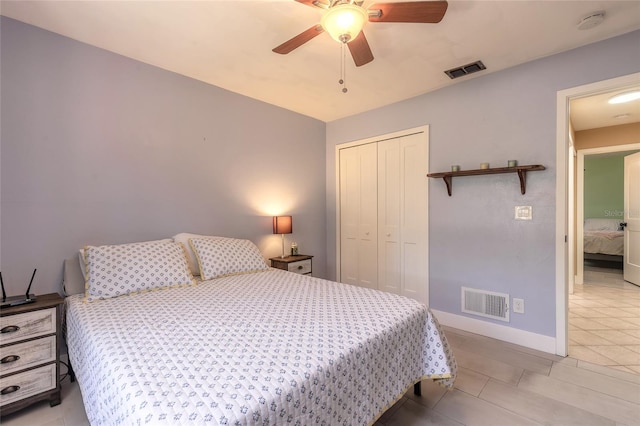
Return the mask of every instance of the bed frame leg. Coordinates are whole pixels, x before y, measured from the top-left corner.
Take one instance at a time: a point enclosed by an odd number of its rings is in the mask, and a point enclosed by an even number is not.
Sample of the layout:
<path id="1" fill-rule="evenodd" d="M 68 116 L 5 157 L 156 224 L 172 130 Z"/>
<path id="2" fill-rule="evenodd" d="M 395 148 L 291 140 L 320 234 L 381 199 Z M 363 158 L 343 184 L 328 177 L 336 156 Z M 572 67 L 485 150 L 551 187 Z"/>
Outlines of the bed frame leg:
<path id="1" fill-rule="evenodd" d="M 70 360 L 68 362 L 68 375 L 69 373 L 71 383 L 75 382 L 76 378 L 75 374 L 72 367 Z"/>
<path id="2" fill-rule="evenodd" d="M 421 382 L 416 382 L 418 383 L 414 384 L 414 395 L 419 396 L 421 396 Z"/>

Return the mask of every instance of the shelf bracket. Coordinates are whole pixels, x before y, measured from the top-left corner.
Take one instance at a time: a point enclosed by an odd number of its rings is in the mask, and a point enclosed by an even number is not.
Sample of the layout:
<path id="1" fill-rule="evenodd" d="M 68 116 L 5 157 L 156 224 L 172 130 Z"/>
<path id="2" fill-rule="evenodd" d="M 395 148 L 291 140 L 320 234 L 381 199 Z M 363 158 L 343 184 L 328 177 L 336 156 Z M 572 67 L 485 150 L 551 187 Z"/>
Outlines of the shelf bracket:
<path id="1" fill-rule="evenodd" d="M 446 185 L 448 194 L 450 196 L 452 196 L 452 176 L 448 175 L 442 177 Z"/>
<path id="2" fill-rule="evenodd" d="M 517 172 L 520 182 L 521 194 L 523 194 L 524 195 L 526 191 L 526 170 L 522 169 L 519 169 Z"/>

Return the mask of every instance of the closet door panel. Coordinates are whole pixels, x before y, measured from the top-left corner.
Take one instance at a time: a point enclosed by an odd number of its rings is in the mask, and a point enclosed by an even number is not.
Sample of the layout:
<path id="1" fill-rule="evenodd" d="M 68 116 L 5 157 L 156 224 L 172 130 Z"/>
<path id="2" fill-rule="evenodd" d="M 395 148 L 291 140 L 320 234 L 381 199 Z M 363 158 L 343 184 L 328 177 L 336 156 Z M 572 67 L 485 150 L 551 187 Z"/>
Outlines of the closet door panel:
<path id="1" fill-rule="evenodd" d="M 396 294 L 401 294 L 401 251 L 400 218 L 400 154 L 399 143 L 396 138 L 378 143 L 378 219 L 379 223 L 378 236 L 378 277 L 379 289 Z"/>
<path id="2" fill-rule="evenodd" d="M 340 241 L 341 253 L 340 272 L 341 282 L 356 285 L 358 284 L 358 256 L 359 244 L 358 239 L 359 229 L 358 225 L 359 209 L 359 187 L 360 163 L 357 149 L 340 150 Z"/>
<path id="3" fill-rule="evenodd" d="M 417 134 L 401 138 L 400 143 L 400 193 L 401 213 L 400 227 L 402 231 L 401 240 L 401 264 L 402 290 L 401 294 L 426 303 L 426 294 L 428 270 L 427 230 L 427 213 L 428 201 L 427 197 L 428 185 L 426 174 L 428 169 L 427 158 L 427 146 L 421 135 Z"/>
<path id="4" fill-rule="evenodd" d="M 378 227 L 377 208 L 377 144 L 367 144 L 358 147 L 359 151 L 360 165 L 360 187 L 359 220 L 360 244 L 358 252 L 359 256 L 358 262 L 359 266 L 359 286 L 376 289 L 378 288 L 377 265 L 377 231 Z"/>
<path id="5" fill-rule="evenodd" d="M 368 144 L 340 150 L 340 281 L 346 283 L 371 288 L 377 288 L 377 180 L 377 148 L 375 144 Z"/>

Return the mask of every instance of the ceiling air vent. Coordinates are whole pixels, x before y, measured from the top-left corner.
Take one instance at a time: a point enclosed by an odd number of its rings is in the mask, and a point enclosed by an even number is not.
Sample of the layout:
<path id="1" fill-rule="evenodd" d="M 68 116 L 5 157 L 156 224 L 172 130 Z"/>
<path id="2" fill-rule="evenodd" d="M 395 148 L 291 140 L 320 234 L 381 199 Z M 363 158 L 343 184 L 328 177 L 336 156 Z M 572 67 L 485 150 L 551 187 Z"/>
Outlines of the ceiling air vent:
<path id="1" fill-rule="evenodd" d="M 460 77 L 473 73 L 486 69 L 485 65 L 481 61 L 477 61 L 472 63 L 445 71 L 445 75 L 446 74 L 452 79 Z"/>

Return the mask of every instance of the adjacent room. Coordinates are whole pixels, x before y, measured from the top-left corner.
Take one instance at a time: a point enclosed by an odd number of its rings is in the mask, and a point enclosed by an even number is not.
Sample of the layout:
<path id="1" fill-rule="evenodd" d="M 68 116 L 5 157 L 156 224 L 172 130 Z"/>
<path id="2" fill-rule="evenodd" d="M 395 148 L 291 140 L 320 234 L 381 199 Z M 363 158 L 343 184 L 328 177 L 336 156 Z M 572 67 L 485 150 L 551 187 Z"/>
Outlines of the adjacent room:
<path id="1" fill-rule="evenodd" d="M 640 1 L 357 1 L 343 0 L 1 1 L 0 6 L 0 264 L 3 298 L 0 314 L 0 413 L 2 425 L 194 424 L 459 425 L 634 425 L 640 415 L 640 124 Z M 609 102 L 616 95 L 628 96 L 612 114 Z M 587 231 L 595 233 L 602 241 L 586 243 Z M 622 246 L 611 247 L 616 233 L 622 233 Z M 348 26 L 339 23 L 342 12 L 350 15 Z"/>
<path id="2" fill-rule="evenodd" d="M 576 274 L 576 283 L 570 296 L 569 327 L 569 356 L 585 361 L 607 366 L 625 371 L 635 371 L 635 323 L 640 312 L 637 303 L 640 287 L 625 279 L 625 213 L 628 209 L 625 198 L 625 189 L 630 184 L 625 182 L 625 158 L 637 152 L 640 128 L 638 123 L 621 124 L 617 121 L 625 116 L 619 105 L 608 103 L 615 93 L 607 92 L 574 100 L 571 104 L 571 117 L 576 166 L 576 217 L 582 218 L 575 222 L 584 224 L 580 233 L 582 237 L 577 239 L 578 257 L 581 261 Z M 597 117 L 588 112 L 595 103 L 609 109 L 608 114 Z"/>

